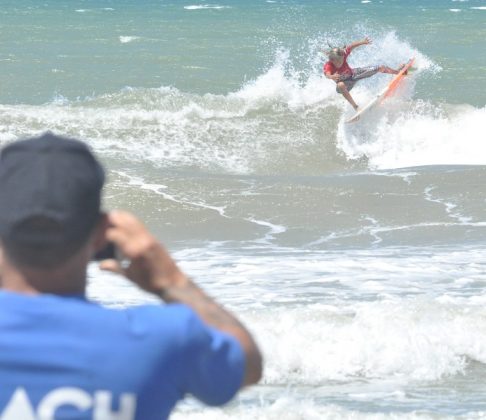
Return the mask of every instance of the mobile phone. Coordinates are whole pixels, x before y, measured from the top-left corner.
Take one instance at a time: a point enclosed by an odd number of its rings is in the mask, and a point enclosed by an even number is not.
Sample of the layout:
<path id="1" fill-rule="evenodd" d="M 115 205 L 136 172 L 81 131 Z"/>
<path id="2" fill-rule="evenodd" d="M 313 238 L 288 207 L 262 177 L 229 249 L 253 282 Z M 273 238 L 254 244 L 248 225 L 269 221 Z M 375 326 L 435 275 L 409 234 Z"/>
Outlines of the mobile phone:
<path id="1" fill-rule="evenodd" d="M 107 259 L 116 259 L 117 257 L 117 252 L 115 244 L 112 242 L 108 242 L 106 246 L 95 254 L 92 259 L 95 261 L 99 261 Z"/>

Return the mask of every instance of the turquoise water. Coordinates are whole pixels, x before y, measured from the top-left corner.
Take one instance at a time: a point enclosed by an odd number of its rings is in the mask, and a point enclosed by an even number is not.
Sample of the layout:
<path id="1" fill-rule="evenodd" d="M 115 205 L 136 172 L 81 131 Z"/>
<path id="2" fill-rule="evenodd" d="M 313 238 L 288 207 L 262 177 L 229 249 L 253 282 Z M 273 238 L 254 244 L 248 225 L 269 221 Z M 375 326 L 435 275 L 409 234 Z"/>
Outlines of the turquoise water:
<path id="1" fill-rule="evenodd" d="M 262 348 L 266 362 L 262 384 L 243 392 L 231 405 L 220 409 L 207 408 L 190 399 L 178 405 L 173 420 L 411 419 L 485 418 L 486 348 L 486 143 L 483 136 L 486 118 L 486 5 L 483 0 L 349 0 L 345 1 L 217 0 L 146 1 L 142 0 L 2 0 L 0 12 L 0 145 L 48 130 L 86 140 L 105 165 L 109 176 L 104 198 L 105 208 L 126 208 L 140 216 L 191 277 L 245 321 Z M 353 110 L 335 91 L 334 83 L 322 77 L 323 50 L 329 42 L 338 45 L 370 36 L 374 44 L 356 49 L 349 60 L 352 67 L 381 63 L 396 66 L 415 56 L 415 68 L 395 94 L 356 125 L 344 124 Z M 101 272 L 91 265 L 89 297 L 112 307 L 155 301 L 123 280 Z M 359 105 L 368 102 L 391 78 L 381 74 L 359 82 L 352 92 Z"/>
<path id="2" fill-rule="evenodd" d="M 484 104 L 486 80 L 486 51 L 483 43 L 486 36 L 486 10 L 472 8 L 484 6 L 482 0 L 456 1 L 433 0 L 411 1 L 372 1 L 368 3 L 357 1 L 226 1 L 217 3 L 221 8 L 191 9 L 187 7 L 206 3 L 178 1 L 49 1 L 2 1 L 0 58 L 2 65 L 0 99 L 2 103 L 44 103 L 59 95 L 72 99 L 115 92 L 126 86 L 141 87 L 173 86 L 186 92 L 205 93 L 226 93 L 237 90 L 245 81 L 254 79 L 273 63 L 278 47 L 289 50 L 289 63 L 306 77 L 313 72 L 320 73 L 318 50 L 328 41 L 343 43 L 368 35 L 377 40 L 392 31 L 401 39 L 429 57 L 441 68 L 440 74 L 422 81 L 419 92 L 422 97 L 454 103 L 468 103 L 476 106 Z M 373 61 L 373 49 L 368 59 Z"/>

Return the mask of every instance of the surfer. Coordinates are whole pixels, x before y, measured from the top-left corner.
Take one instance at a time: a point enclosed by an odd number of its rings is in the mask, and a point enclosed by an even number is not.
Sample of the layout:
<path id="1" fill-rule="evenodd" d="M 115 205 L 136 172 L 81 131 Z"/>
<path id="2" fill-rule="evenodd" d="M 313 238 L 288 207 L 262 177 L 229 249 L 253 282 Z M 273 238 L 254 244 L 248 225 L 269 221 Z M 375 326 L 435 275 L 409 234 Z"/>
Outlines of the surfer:
<path id="1" fill-rule="evenodd" d="M 395 74 L 399 73 L 400 69 L 396 70 L 383 65 L 362 67 L 353 69 L 347 64 L 347 59 L 351 52 L 357 47 L 363 45 L 371 44 L 373 42 L 367 37 L 362 40 L 354 42 L 342 48 L 329 46 L 331 48 L 325 52 L 329 59 L 324 65 L 323 70 L 326 77 L 336 82 L 336 91 L 344 96 L 347 101 L 352 105 L 355 110 L 358 110 L 358 106 L 352 97 L 349 92 L 358 80 L 370 77 L 379 72 L 382 73 Z"/>

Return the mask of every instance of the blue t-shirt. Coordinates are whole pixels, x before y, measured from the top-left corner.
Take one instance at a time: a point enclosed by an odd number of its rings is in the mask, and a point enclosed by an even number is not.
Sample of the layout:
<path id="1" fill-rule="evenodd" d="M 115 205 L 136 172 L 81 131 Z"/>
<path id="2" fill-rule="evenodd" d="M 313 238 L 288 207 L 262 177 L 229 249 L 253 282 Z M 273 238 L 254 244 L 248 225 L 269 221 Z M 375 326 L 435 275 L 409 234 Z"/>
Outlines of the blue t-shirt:
<path id="1" fill-rule="evenodd" d="M 230 400 L 242 384 L 245 360 L 240 344 L 232 337 L 206 326 L 188 306 L 178 304 L 141 306 L 120 310 L 105 308 L 79 297 L 62 297 L 51 295 L 32 296 L 0 291 L 0 420 L 56 420 L 60 419 L 133 420 L 166 419 L 177 401 L 188 392 L 209 405 L 220 405 Z"/>

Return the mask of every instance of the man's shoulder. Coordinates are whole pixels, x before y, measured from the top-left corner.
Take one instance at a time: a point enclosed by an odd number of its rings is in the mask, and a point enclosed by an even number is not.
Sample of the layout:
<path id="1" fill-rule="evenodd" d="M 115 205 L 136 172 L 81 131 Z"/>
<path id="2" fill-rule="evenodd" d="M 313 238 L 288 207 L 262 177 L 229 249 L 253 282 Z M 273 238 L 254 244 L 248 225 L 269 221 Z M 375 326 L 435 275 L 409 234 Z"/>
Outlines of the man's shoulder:
<path id="1" fill-rule="evenodd" d="M 153 336 L 155 340 L 159 337 L 169 338 L 167 337 L 183 336 L 191 329 L 194 323 L 200 323 L 199 319 L 192 309 L 185 305 L 181 304 L 144 304 L 123 308 L 111 308 L 95 305 L 93 320 L 100 322 L 106 321 L 106 327 L 113 327 L 114 330 L 120 329 L 129 332 L 138 336 Z"/>
<path id="2" fill-rule="evenodd" d="M 186 305 L 182 304 L 170 303 L 172 304 L 147 304 L 134 306 L 121 309 L 112 309 L 112 311 L 123 312 L 133 317 L 138 317 L 142 319 L 146 318 L 149 319 L 156 317 L 166 319 L 173 319 L 178 321 L 181 323 L 191 322 L 197 316 L 191 308 Z"/>
<path id="3" fill-rule="evenodd" d="M 123 317 L 127 320 L 126 324 L 129 329 L 137 334 L 151 335 L 156 341 L 160 338 L 164 340 L 168 339 L 168 337 L 181 345 L 186 345 L 201 333 L 207 333 L 205 325 L 196 313 L 189 307 L 183 304 L 162 304 L 160 305 L 148 305 L 136 306 L 123 310 Z"/>
<path id="4" fill-rule="evenodd" d="M 331 73 L 334 69 L 334 66 L 332 62 L 331 61 L 327 61 L 324 65 L 323 68 L 325 72 L 327 71 L 331 71 Z"/>
<path id="5" fill-rule="evenodd" d="M 187 329 L 192 324 L 197 321 L 195 313 L 187 306 L 180 304 L 148 304 L 126 307 L 110 307 L 79 297 L 67 297 L 52 295 L 46 295 L 30 296 L 0 291 L 0 311 L 4 320 L 13 318 L 36 323 L 47 330 L 51 328 L 59 331 L 65 329 L 88 329 L 94 334 L 122 335 L 132 332 L 143 335 L 158 334 L 163 331 L 167 334 Z"/>
<path id="6" fill-rule="evenodd" d="M 117 309 L 113 310 L 123 313 L 129 320 L 136 320 L 140 322 L 147 322 L 152 323 L 156 322 L 162 324 L 168 328 L 181 328 L 188 324 L 190 324 L 198 321 L 197 316 L 191 308 L 183 304 L 163 304 L 159 305 L 153 304 L 143 305 L 135 306 L 123 309 Z"/>

